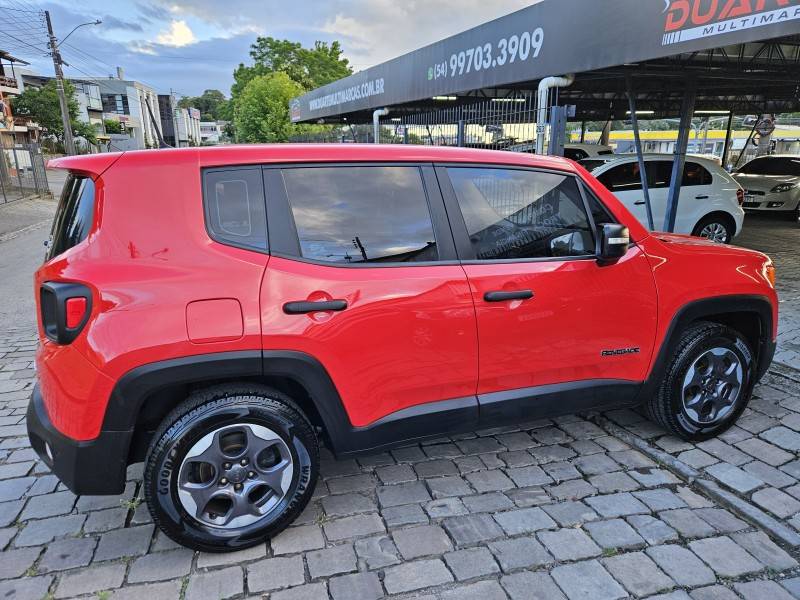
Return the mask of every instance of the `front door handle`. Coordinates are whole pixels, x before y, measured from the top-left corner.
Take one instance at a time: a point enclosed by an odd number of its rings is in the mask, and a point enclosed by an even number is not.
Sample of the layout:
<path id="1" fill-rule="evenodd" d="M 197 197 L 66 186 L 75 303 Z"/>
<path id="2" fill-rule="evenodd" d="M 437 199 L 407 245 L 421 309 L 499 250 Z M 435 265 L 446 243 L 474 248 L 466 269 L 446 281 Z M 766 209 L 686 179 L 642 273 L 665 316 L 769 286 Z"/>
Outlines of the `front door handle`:
<path id="1" fill-rule="evenodd" d="M 644 201 L 637 201 L 633 203 L 636 205 L 643 205 L 647 203 Z"/>
<path id="2" fill-rule="evenodd" d="M 707 195 L 698 195 L 694 197 L 699 200 L 705 199 L 707 199 L 710 197 Z"/>
<path id="3" fill-rule="evenodd" d="M 489 291 L 484 294 L 484 300 L 487 302 L 500 302 L 514 300 L 524 300 L 533 298 L 534 294 L 532 290 L 516 290 L 514 291 Z"/>
<path id="4" fill-rule="evenodd" d="M 337 299 L 339 300 L 321 301 L 300 301 L 288 302 L 283 305 L 283 311 L 287 314 L 304 314 L 316 312 L 333 311 L 342 311 L 346 309 L 348 305 L 346 300 Z"/>

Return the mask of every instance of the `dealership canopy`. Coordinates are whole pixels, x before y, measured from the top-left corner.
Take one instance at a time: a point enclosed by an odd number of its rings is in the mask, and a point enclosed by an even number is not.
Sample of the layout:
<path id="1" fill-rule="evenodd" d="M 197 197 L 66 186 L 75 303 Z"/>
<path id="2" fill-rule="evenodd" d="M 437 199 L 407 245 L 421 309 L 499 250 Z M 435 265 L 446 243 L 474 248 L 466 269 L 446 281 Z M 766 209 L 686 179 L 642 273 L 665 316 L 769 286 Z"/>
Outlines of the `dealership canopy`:
<path id="1" fill-rule="evenodd" d="M 634 79 L 638 107 L 662 115 L 678 114 L 686 83 L 691 78 L 696 88 L 698 108 L 753 112 L 786 112 L 800 109 L 800 0 L 546 0 L 306 93 L 290 102 L 292 121 L 369 121 L 373 110 L 387 106 L 399 112 L 429 111 L 444 102 L 473 102 L 478 98 L 508 97 L 535 90 L 537 81 L 550 75 L 578 74 L 574 85 L 561 91 L 561 103 L 577 104 L 578 118 L 605 118 L 622 116 L 627 108 L 626 77 Z"/>

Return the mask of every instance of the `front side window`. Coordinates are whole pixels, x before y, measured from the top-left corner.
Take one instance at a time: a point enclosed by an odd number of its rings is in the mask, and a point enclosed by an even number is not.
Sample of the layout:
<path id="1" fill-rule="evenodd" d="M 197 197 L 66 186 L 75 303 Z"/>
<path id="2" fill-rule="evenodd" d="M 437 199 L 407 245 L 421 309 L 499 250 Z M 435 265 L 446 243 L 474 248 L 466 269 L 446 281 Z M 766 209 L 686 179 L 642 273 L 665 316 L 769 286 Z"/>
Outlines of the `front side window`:
<path id="1" fill-rule="evenodd" d="M 261 170 L 257 168 L 243 168 L 237 169 L 208 171 L 204 175 L 204 203 L 207 228 L 211 237 L 220 243 L 262 251 L 267 249 L 265 202 Z"/>
<path id="2" fill-rule="evenodd" d="M 324 262 L 344 264 L 418 262 L 436 261 L 439 257 L 427 197 L 419 168 L 414 166 L 337 166 L 333 167 L 304 167 L 284 169 L 282 173 L 288 199 L 297 232 L 302 258 Z"/>
<path id="3" fill-rule="evenodd" d="M 47 259 L 55 257 L 71 248 L 87 238 L 93 224 L 95 201 L 95 184 L 91 178 L 82 176 L 70 175 L 65 183 L 53 223 Z"/>
<path id="4" fill-rule="evenodd" d="M 513 169 L 450 167 L 448 171 L 476 258 L 486 260 L 567 257 L 594 255 L 595 243 L 581 194 L 575 178 L 569 175 Z"/>

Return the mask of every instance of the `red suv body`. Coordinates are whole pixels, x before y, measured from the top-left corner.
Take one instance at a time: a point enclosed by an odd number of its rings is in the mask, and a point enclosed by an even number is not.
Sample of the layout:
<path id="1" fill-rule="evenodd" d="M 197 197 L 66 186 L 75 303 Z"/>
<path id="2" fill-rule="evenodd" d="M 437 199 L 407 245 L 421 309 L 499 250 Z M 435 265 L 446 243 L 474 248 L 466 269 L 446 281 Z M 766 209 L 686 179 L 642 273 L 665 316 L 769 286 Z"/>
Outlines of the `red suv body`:
<path id="1" fill-rule="evenodd" d="M 336 455 L 343 456 L 432 436 L 584 410 L 647 403 L 654 418 L 684 438 L 712 435 L 732 423 L 773 356 L 778 322 L 773 266 L 764 254 L 684 236 L 648 232 L 600 183 L 572 161 L 524 154 L 416 146 L 278 145 L 132 152 L 56 159 L 49 166 L 70 171 L 54 226 L 47 260 L 34 276 L 39 316 L 38 380 L 27 417 L 32 444 L 57 475 L 77 494 L 121 493 L 127 466 L 157 451 L 159 430 L 190 395 L 227 385 L 262 385 L 299 411 Z M 688 335 L 701 325 L 730 340 L 675 367 Z M 697 372 L 697 385 L 663 393 L 664 386 Z M 162 463 L 163 481 L 154 473 L 154 489 L 174 497 Z M 708 400 L 715 389 L 731 406 Z M 703 365 L 718 359 L 717 372 Z"/>

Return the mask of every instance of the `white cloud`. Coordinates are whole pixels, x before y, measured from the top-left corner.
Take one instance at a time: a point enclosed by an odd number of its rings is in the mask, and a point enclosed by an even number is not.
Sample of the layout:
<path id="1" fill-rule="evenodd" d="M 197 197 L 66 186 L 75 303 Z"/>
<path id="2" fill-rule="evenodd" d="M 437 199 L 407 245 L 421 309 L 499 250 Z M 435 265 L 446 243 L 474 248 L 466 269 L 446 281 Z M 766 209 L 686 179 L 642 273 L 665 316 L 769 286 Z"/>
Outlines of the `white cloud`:
<path id="1" fill-rule="evenodd" d="M 162 32 L 157 36 L 156 40 L 159 44 L 176 47 L 183 47 L 195 43 L 197 39 L 191 29 L 184 20 L 173 20 L 170 25 L 169 29 Z"/>

